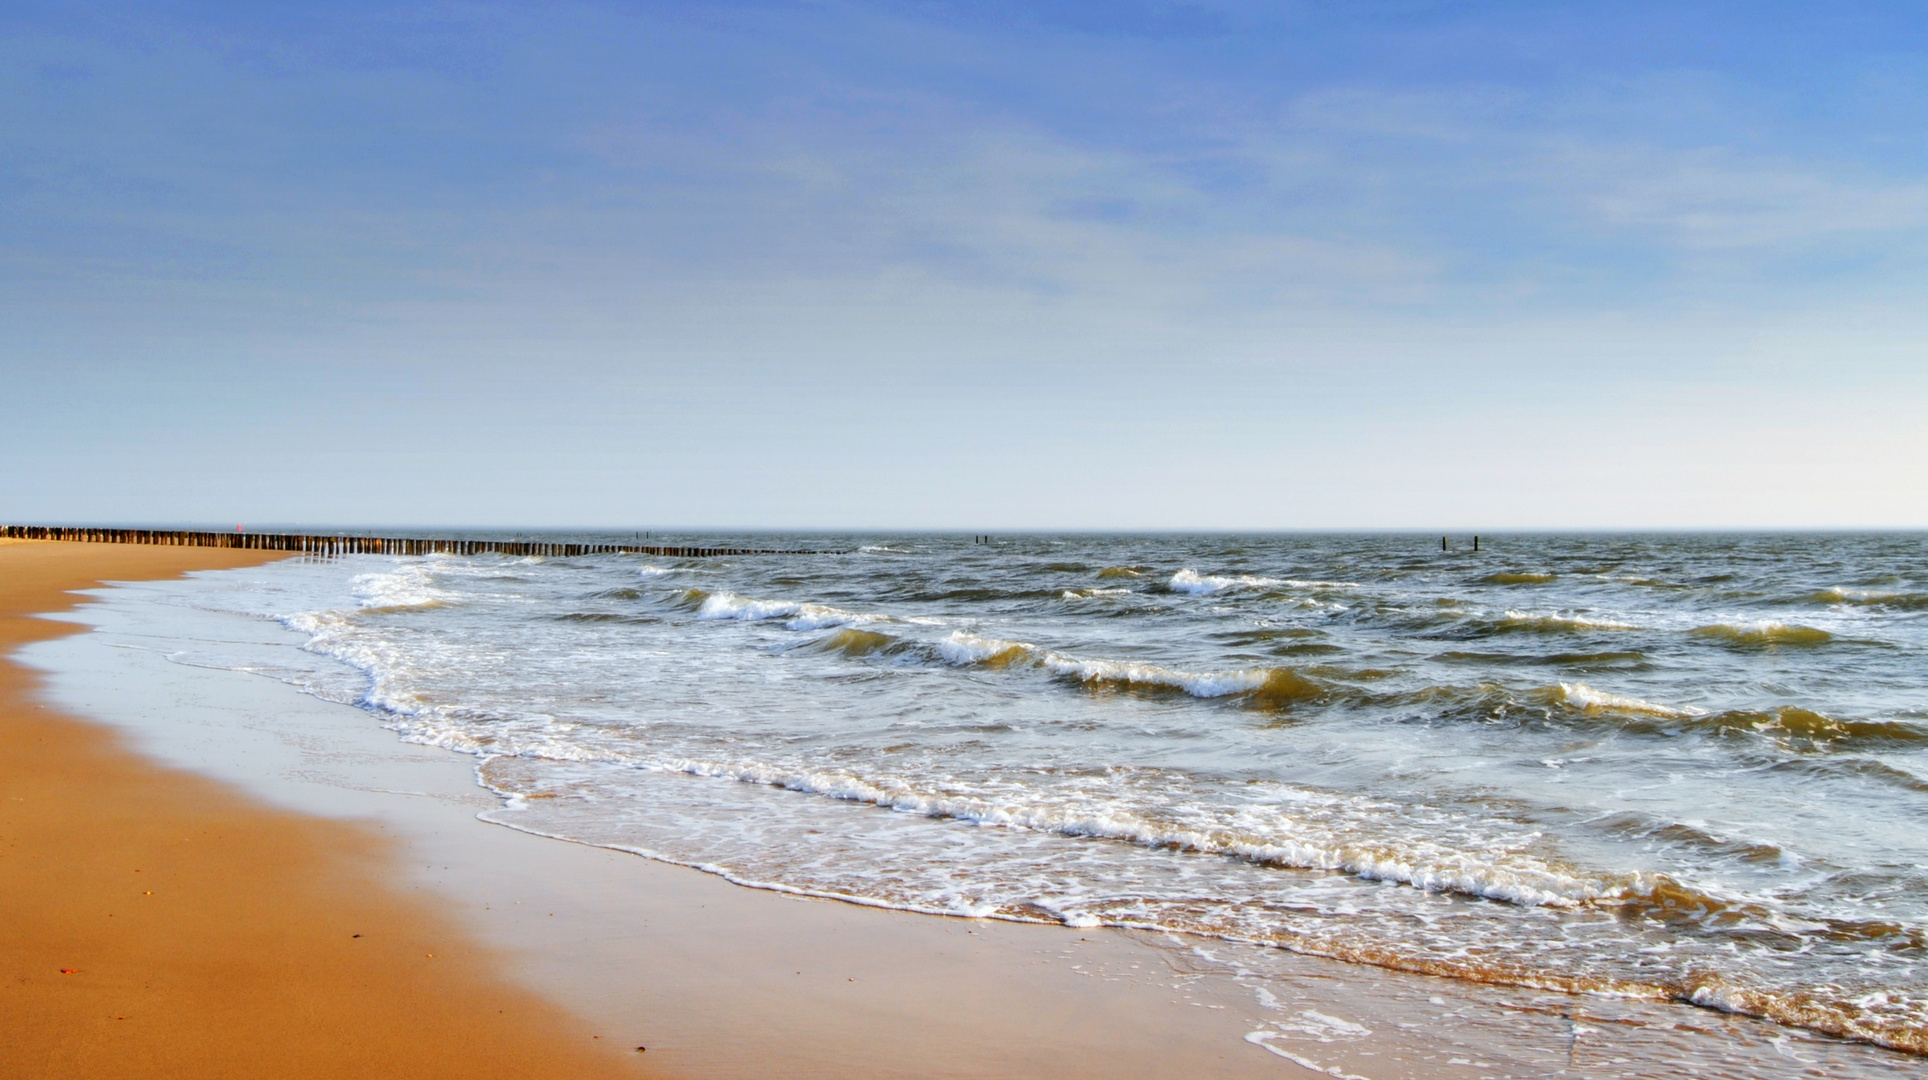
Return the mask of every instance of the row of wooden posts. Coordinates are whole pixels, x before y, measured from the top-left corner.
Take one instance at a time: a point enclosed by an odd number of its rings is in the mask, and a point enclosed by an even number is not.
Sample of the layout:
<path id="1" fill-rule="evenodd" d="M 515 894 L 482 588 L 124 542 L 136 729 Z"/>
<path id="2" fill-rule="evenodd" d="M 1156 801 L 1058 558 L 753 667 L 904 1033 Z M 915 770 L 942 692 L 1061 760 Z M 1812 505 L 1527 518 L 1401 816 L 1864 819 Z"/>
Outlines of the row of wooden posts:
<path id="1" fill-rule="evenodd" d="M 94 528 L 12 525 L 0 527 L 0 536 L 16 539 L 232 548 L 300 552 L 321 555 L 370 553 L 404 555 L 497 553 L 522 556 L 570 557 L 597 554 L 630 553 L 667 557 L 703 557 L 755 555 L 833 554 L 837 552 L 740 548 L 542 541 L 380 537 L 366 536 Z"/>

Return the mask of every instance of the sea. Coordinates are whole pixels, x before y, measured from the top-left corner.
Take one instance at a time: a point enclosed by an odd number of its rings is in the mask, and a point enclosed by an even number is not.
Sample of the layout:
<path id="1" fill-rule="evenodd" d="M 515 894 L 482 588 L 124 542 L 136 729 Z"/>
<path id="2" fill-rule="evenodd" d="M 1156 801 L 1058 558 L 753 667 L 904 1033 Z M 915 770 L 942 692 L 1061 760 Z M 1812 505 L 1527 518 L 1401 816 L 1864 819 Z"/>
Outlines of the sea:
<path id="1" fill-rule="evenodd" d="M 364 710 L 402 739 L 474 755 L 476 781 L 500 797 L 489 821 L 702 869 L 747 886 L 932 914 L 1167 931 L 1478 983 L 1698 1006 L 1915 1054 L 1928 1054 L 1928 535 L 1491 535 L 1232 535 L 652 535 L 650 541 L 817 551 L 683 560 L 626 553 L 576 557 L 309 557 L 198 578 L 166 593 L 168 602 L 278 621 L 306 643 L 265 660 L 201 641 L 184 662 L 247 669 Z M 544 539 L 620 543 L 631 534 L 571 533 Z"/>

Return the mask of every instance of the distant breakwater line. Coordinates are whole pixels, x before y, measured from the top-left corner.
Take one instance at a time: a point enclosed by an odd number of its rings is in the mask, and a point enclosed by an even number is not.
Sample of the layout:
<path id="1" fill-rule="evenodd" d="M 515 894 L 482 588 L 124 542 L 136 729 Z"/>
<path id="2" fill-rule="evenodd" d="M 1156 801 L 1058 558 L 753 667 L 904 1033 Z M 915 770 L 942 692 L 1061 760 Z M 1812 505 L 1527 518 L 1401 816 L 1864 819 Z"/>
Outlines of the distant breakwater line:
<path id="1" fill-rule="evenodd" d="M 8 525 L 0 528 L 0 536 L 12 539 L 134 544 L 286 551 L 323 555 L 360 554 L 418 555 L 437 554 L 470 555 L 492 553 L 521 556 L 567 557 L 625 553 L 667 557 L 697 558 L 725 556 L 847 554 L 843 551 L 794 550 L 546 541 L 514 541 L 443 538 L 413 538 L 283 533 L 262 533 Z"/>

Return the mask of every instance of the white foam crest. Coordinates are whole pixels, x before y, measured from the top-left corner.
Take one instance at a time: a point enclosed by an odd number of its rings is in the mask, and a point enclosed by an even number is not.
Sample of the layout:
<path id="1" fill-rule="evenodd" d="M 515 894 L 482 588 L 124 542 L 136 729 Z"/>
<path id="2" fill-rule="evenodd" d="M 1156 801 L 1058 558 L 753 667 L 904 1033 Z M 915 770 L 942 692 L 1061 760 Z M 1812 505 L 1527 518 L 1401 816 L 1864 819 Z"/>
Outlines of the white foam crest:
<path id="1" fill-rule="evenodd" d="M 651 564 L 645 564 L 636 570 L 637 576 L 647 579 L 661 577 L 680 572 L 678 568 L 659 567 Z"/>
<path id="2" fill-rule="evenodd" d="M 1252 588 L 1263 588 L 1286 585 L 1286 580 L 1246 575 L 1225 576 L 1213 575 L 1202 575 L 1189 567 L 1176 572 L 1169 581 L 1169 587 L 1175 591 L 1198 595 L 1209 595 L 1233 589 Z"/>
<path id="3" fill-rule="evenodd" d="M 888 616 L 852 612 L 825 605 L 805 602 L 760 600 L 725 591 L 711 594 L 705 598 L 697 613 L 698 619 L 758 621 L 784 619 L 787 628 L 802 631 L 892 621 Z"/>
<path id="4" fill-rule="evenodd" d="M 342 624 L 343 618 L 340 613 L 329 611 L 305 611 L 283 616 L 277 620 L 291 630 L 310 635 L 311 638 L 329 631 Z"/>
<path id="5" fill-rule="evenodd" d="M 1213 821 L 1193 825 L 1152 819 L 1134 809 L 1100 799 L 1069 800 L 1049 805 L 972 794 L 922 791 L 902 777 L 864 778 L 841 770 L 817 770 L 757 763 L 677 759 L 658 762 L 653 768 L 769 786 L 975 824 L 1123 841 L 1142 846 L 1240 858 L 1275 866 L 1347 872 L 1365 878 L 1408 884 L 1431 892 L 1452 892 L 1501 900 L 1524 906 L 1565 906 L 1624 895 L 1626 884 L 1578 878 L 1549 867 L 1537 859 L 1500 849 L 1498 861 L 1419 840 L 1404 845 L 1389 836 L 1377 844 L 1360 840 L 1371 833 L 1370 812 L 1349 814 L 1323 828 L 1308 827 L 1283 809 L 1258 821 Z"/>
<path id="6" fill-rule="evenodd" d="M 1234 589 L 1269 588 L 1280 587 L 1298 589 L 1350 589 L 1359 587 L 1357 583 L 1347 582 L 1264 577 L 1247 575 L 1203 575 L 1187 567 L 1175 573 L 1168 584 L 1172 590 L 1197 595 L 1207 595 Z"/>
<path id="7" fill-rule="evenodd" d="M 432 574 L 424 564 L 405 564 L 392 571 L 361 574 L 352 579 L 351 587 L 362 608 L 387 610 L 435 606 L 447 603 L 454 597 L 451 593 L 434 587 Z"/>
<path id="8" fill-rule="evenodd" d="M 954 664 L 965 665 L 979 663 L 1014 649 L 1030 651 L 1037 648 L 1029 643 L 981 636 L 962 631 L 953 631 L 948 637 L 936 643 L 935 649 L 942 658 Z"/>
<path id="9" fill-rule="evenodd" d="M 1706 715 L 1706 710 L 1693 707 L 1673 707 L 1597 690 L 1582 683 L 1563 683 L 1559 684 L 1560 701 L 1581 709 L 1599 709 L 1650 714 L 1666 717 L 1683 718 Z"/>
<path id="10" fill-rule="evenodd" d="M 887 616 L 851 612 L 824 605 L 806 603 L 801 605 L 796 615 L 785 625 L 794 630 L 808 630 L 891 621 Z"/>
<path id="11" fill-rule="evenodd" d="M 951 663 L 962 665 L 981 663 L 1020 649 L 1049 672 L 1087 682 L 1111 682 L 1142 686 L 1160 686 L 1179 689 L 1195 697 L 1211 698 L 1252 691 L 1264 685 L 1271 674 L 1268 669 L 1250 669 L 1227 672 L 1193 673 L 1144 662 L 1081 658 L 1041 649 L 1030 643 L 981 636 L 955 630 L 950 636 L 934 645 L 939 655 Z"/>
<path id="12" fill-rule="evenodd" d="M 1091 588 L 1082 590 L 1067 590 L 1063 591 L 1061 598 L 1068 601 L 1093 598 L 1129 595 L 1134 591 L 1128 588 Z"/>
<path id="13" fill-rule="evenodd" d="M 1760 619 L 1709 624 L 1699 629 L 1714 631 L 1728 631 L 1737 635 L 1770 637 L 1785 634 L 1789 632 L 1810 629 L 1778 620 Z"/>
<path id="14" fill-rule="evenodd" d="M 1925 597 L 1923 593 L 1887 590 L 1840 587 L 1830 587 L 1815 594 L 1828 598 L 1832 603 L 1879 604 L 1899 602 L 1906 606 L 1918 606 Z"/>
<path id="15" fill-rule="evenodd" d="M 1750 1015 L 1761 1015 L 1762 1009 L 1757 994 L 1719 978 L 1711 978 L 1692 989 L 1688 998 L 1693 1004 L 1731 1014 Z"/>
<path id="16" fill-rule="evenodd" d="M 1263 685 L 1270 673 L 1262 669 L 1214 673 L 1191 673 L 1140 662 L 1076 658 L 1046 651 L 1040 659 L 1044 667 L 1056 674 L 1074 677 L 1087 682 L 1120 682 L 1132 685 L 1162 686 L 1180 689 L 1195 697 L 1210 698 L 1251 691 Z"/>
<path id="17" fill-rule="evenodd" d="M 796 602 L 760 600 L 744 597 L 724 590 L 705 597 L 697 613 L 697 618 L 709 620 L 732 619 L 754 621 L 792 616 L 801 610 L 802 605 Z"/>
<path id="18" fill-rule="evenodd" d="M 1635 625 L 1618 621 L 1559 614 L 1540 614 L 1508 609 L 1502 616 L 1507 624 L 1555 629 L 1591 630 L 1596 629 L 1629 630 L 1638 629 Z"/>
<path id="19" fill-rule="evenodd" d="M 1724 638 L 1740 642 L 1766 644 L 1811 644 L 1829 641 L 1833 635 L 1817 628 L 1766 619 L 1716 623 L 1695 628 L 1691 633 L 1702 636 Z"/>
<path id="20" fill-rule="evenodd" d="M 323 610 L 300 612 L 279 617 L 277 621 L 292 630 L 309 635 L 305 650 L 337 660 L 369 676 L 369 684 L 352 703 L 381 710 L 402 717 L 412 717 L 430 710 L 430 706 L 418 696 L 397 688 L 411 672 L 411 656 L 401 645 L 378 635 L 364 632 L 350 612 Z M 457 749 L 469 749 L 462 736 L 454 736 L 451 741 L 437 744 Z"/>

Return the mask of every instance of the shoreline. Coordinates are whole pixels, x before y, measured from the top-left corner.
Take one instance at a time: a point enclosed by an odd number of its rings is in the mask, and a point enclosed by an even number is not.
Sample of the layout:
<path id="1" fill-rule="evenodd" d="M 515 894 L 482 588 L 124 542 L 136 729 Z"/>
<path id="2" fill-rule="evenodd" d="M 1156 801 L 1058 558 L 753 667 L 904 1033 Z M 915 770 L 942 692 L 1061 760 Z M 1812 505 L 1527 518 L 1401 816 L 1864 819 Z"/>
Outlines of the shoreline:
<path id="1" fill-rule="evenodd" d="M 365 711 L 312 698 L 267 677 L 170 661 L 167 652 L 194 641 L 256 636 L 264 649 L 299 647 L 300 636 L 255 620 L 146 602 L 137 586 L 102 590 L 95 603 L 61 617 L 97 630 L 27 650 L 52 701 L 118 731 L 142 756 L 209 776 L 266 804 L 378 834 L 393 852 L 382 885 L 438 913 L 493 956 L 498 974 L 570 1014 L 585 1031 L 649 1044 L 648 1063 L 680 1075 L 725 1077 L 780 1069 L 789 1075 L 1076 1076 L 1362 1076 L 1377 1080 L 1441 1076 L 1706 1075 L 1690 1058 L 1740 1066 L 1716 1075 L 1833 1075 L 1916 1060 L 1694 1008 L 1537 993 L 1398 973 L 1204 938 L 921 915 L 745 888 L 698 870 L 500 827 L 474 816 L 501 803 L 475 783 L 472 757 L 402 742 Z"/>
<path id="2" fill-rule="evenodd" d="M 1111 933 L 918 915 L 742 887 L 701 871 L 495 825 L 475 817 L 502 802 L 475 782 L 473 757 L 401 741 L 362 710 L 305 695 L 283 683 L 244 672 L 174 663 L 166 654 L 195 640 L 257 640 L 272 651 L 303 640 L 272 622 L 141 601 L 139 585 L 101 590 L 94 604 L 62 616 L 97 629 L 29 650 L 24 660 L 47 673 L 47 695 L 67 710 L 112 725 L 143 755 L 202 773 L 277 807 L 317 818 L 355 822 L 379 834 L 397 851 L 388 888 L 432 906 L 500 960 L 507 975 L 609 1039 L 649 1046 L 648 1061 L 678 1076 L 933 1076 L 1176 1077 L 1202 1070 L 1225 1076 L 1292 1076 L 1298 1068 L 1244 1039 L 1261 1007 L 1243 986 L 1188 987 L 1198 976 L 1172 970 L 1183 952 Z"/>
<path id="3" fill-rule="evenodd" d="M 127 747 L 115 731 L 51 708 L 43 698 L 44 677 L 16 660 L 20 648 L 77 633 L 82 627 L 37 616 L 70 610 L 104 580 L 169 579 L 192 571 L 257 565 L 281 553 L 28 541 L 0 548 L 0 832 L 5 869 L 0 875 L 0 951 L 7 977 L 0 991 L 0 1073 L 10 1076 L 221 1077 L 300 1076 L 629 1077 L 661 1073 L 596 1045 L 578 1020 L 501 977 L 499 960 L 430 909 L 385 887 L 394 853 L 381 837 L 347 824 L 316 821 L 262 804 L 203 777 L 159 766 Z"/>

